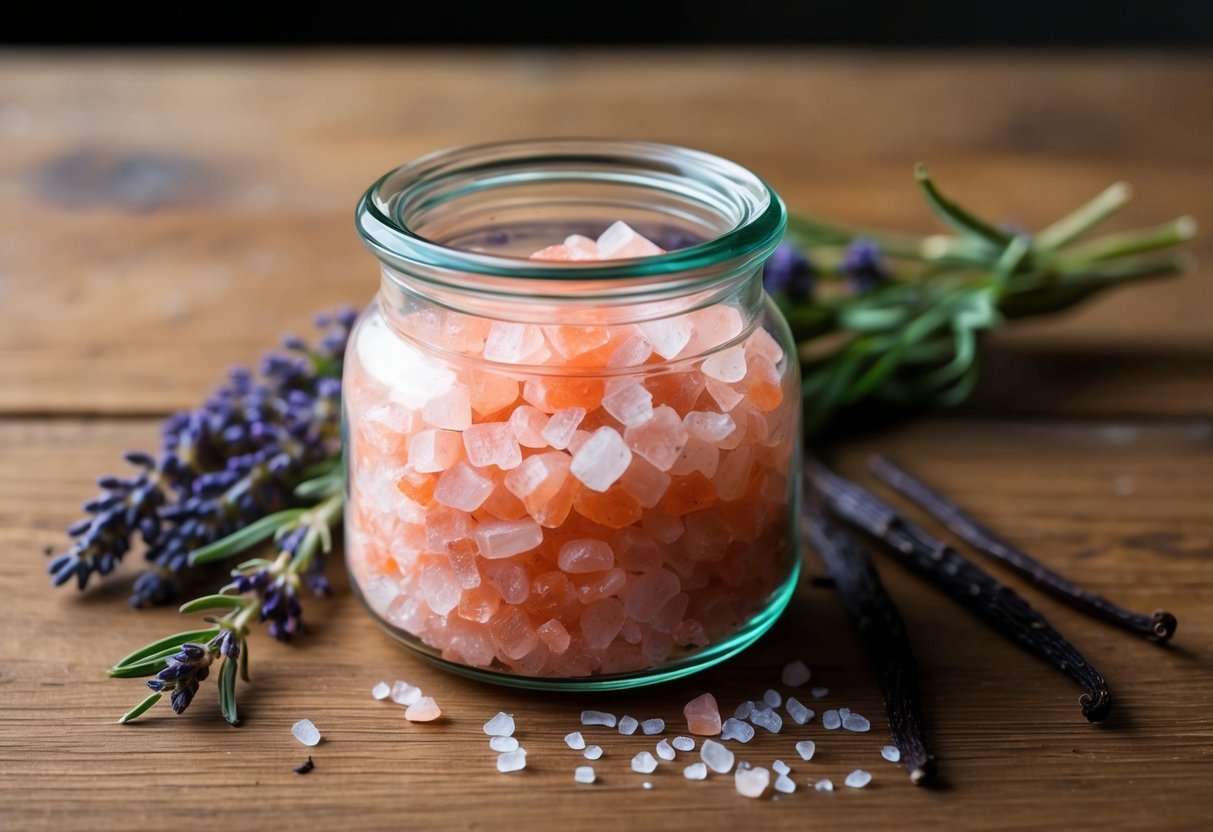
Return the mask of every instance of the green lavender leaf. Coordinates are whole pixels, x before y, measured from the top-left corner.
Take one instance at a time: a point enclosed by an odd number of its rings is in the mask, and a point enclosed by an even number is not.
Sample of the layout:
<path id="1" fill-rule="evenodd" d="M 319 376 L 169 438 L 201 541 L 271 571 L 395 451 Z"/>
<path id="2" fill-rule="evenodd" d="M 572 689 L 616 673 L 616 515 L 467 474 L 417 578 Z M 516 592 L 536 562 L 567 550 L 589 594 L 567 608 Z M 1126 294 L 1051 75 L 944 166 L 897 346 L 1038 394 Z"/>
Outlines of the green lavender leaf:
<path id="1" fill-rule="evenodd" d="M 1001 250 L 1011 242 L 1011 235 L 993 226 L 964 209 L 941 193 L 931 178 L 925 166 L 920 164 L 916 166 L 915 175 L 930 206 L 940 219 L 955 230 L 964 235 L 986 241 Z"/>
<path id="2" fill-rule="evenodd" d="M 159 692 L 155 692 L 150 695 L 139 704 L 127 712 L 120 718 L 119 723 L 124 724 L 132 721 L 140 716 L 148 710 L 158 702 L 163 694 Z"/>
<path id="3" fill-rule="evenodd" d="M 229 659 L 225 659 L 219 671 L 218 685 L 221 711 L 228 723 L 234 726 L 238 724 L 235 687 L 237 670 L 236 664 Z"/>
<path id="4" fill-rule="evenodd" d="M 189 557 L 189 563 L 193 566 L 206 564 L 226 559 L 270 538 L 282 527 L 299 519 L 307 510 L 299 508 L 281 511 L 263 517 L 235 532 L 208 545 L 195 550 Z"/>
<path id="5" fill-rule="evenodd" d="M 333 471 L 324 475 L 301 482 L 294 490 L 294 494 L 301 499 L 310 500 L 315 500 L 330 496 L 340 491 L 344 486 L 343 476 L 339 471 Z"/>
<path id="6" fill-rule="evenodd" d="M 1035 244 L 1041 251 L 1053 251 L 1061 248 L 1080 238 L 1110 217 L 1127 204 L 1132 194 L 1132 189 L 1127 182 L 1116 182 L 1087 203 L 1038 233 L 1035 238 Z"/>
<path id="7" fill-rule="evenodd" d="M 166 660 L 177 653 L 180 648 L 180 644 L 155 653 L 141 660 L 113 668 L 107 672 L 111 678 L 136 678 L 154 675 L 167 666 Z"/>
<path id="8" fill-rule="evenodd" d="M 133 652 L 116 663 L 111 673 L 127 666 L 146 659 L 169 648 L 177 648 L 188 642 L 203 643 L 213 639 L 219 632 L 219 628 L 209 628 L 209 629 L 189 631 L 178 633 L 149 644 Z"/>
<path id="9" fill-rule="evenodd" d="M 240 643 L 239 667 L 240 677 L 246 683 L 250 681 L 249 670 L 249 652 L 247 638 Z"/>
<path id="10" fill-rule="evenodd" d="M 182 614 L 188 614 L 221 609 L 235 609 L 245 605 L 248 601 L 240 596 L 219 594 L 214 594 L 197 598 L 182 605 L 178 611 Z"/>

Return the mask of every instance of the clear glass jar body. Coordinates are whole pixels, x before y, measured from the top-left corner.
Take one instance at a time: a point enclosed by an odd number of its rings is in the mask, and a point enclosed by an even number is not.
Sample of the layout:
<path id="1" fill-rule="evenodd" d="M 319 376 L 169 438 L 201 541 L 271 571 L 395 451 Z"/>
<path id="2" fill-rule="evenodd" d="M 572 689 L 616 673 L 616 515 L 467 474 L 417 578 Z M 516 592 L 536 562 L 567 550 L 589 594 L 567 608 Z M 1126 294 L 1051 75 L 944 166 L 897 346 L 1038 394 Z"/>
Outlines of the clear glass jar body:
<path id="1" fill-rule="evenodd" d="M 799 377 L 791 334 L 761 287 L 761 265 L 783 232 L 783 207 L 749 172 L 710 156 L 658 145 L 597 142 L 536 143 L 473 148 L 426 157 L 381 179 L 359 208 L 359 228 L 383 264 L 380 291 L 352 333 L 344 377 L 347 471 L 346 552 L 352 583 L 375 619 L 402 642 L 456 672 L 506 684 L 553 688 L 624 688 L 685 675 L 736 654 L 770 627 L 786 604 L 798 577 Z M 619 218 L 672 249 L 671 237 L 694 243 L 654 257 L 553 265 L 523 258 L 573 232 L 594 236 Z"/>

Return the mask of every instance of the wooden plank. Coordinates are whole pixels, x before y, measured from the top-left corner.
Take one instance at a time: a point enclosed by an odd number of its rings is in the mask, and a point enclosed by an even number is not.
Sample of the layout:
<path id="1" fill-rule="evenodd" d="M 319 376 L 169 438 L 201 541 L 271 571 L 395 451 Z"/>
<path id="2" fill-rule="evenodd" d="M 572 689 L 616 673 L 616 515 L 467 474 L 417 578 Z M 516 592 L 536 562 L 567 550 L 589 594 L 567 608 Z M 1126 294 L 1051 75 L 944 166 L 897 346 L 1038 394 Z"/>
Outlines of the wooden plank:
<path id="1" fill-rule="evenodd" d="M 1213 217 L 1212 87 L 1207 81 L 1213 62 L 1202 56 L 929 55 L 775 51 L 581 52 L 541 51 L 438 52 L 412 49 L 409 53 L 309 53 L 0 55 L 0 413 L 161 413 L 192 404 L 212 385 L 224 364 L 252 362 L 285 328 L 304 329 L 312 311 L 342 303 L 362 305 L 375 290 L 375 268 L 351 228 L 351 209 L 358 195 L 380 172 L 426 151 L 462 143 L 535 135 L 629 135 L 695 145 L 736 159 L 768 177 L 793 207 L 851 221 L 933 228 L 910 177 L 913 162 L 928 161 L 944 185 L 993 217 L 1039 226 L 1119 177 L 1134 181 L 1139 199 L 1120 224 L 1150 222 L 1184 212 Z M 1012 342 L 1127 353 L 1146 348 L 1213 355 L 1213 290 L 1205 272 L 1100 300 L 1072 316 L 1022 329 Z M 1138 400 L 1133 412 L 1173 414 L 1168 396 Z M 1113 377 L 1091 394 L 1095 413 L 1117 380 Z M 1194 248 L 1208 261 L 1213 249 L 1208 234 Z"/>
<path id="2" fill-rule="evenodd" d="M 0 587 L 7 608 L 0 634 L 0 827 L 25 830 L 133 828 L 203 816 L 216 828 L 269 829 L 300 825 L 377 829 L 589 828 L 604 818 L 636 829 L 971 828 L 1198 828 L 1210 809 L 1205 780 L 1213 755 L 1208 672 L 1213 625 L 1205 613 L 1213 602 L 1213 431 L 1201 420 L 1134 424 L 936 419 L 911 423 L 835 449 L 842 471 L 862 477 L 863 457 L 876 448 L 897 458 L 959 499 L 978 516 L 1089 587 L 1139 609 L 1169 608 L 1182 622 L 1172 650 L 1143 643 L 1030 595 L 1108 677 L 1117 700 L 1113 719 L 1101 728 L 1080 719 L 1076 688 L 1052 670 L 984 631 L 967 614 L 880 555 L 877 562 L 908 621 L 925 677 L 928 721 L 948 787 L 934 792 L 915 788 L 878 753 L 887 731 L 872 676 L 832 591 L 805 584 L 774 633 L 726 666 L 681 682 L 634 692 L 585 696 L 528 693 L 466 682 L 437 671 L 403 652 L 381 634 L 339 580 L 335 599 L 307 603 L 308 633 L 294 646 L 274 643 L 258 632 L 252 644 L 253 683 L 241 689 L 243 725 L 234 731 L 221 721 L 210 683 L 187 714 L 153 713 L 142 724 L 118 726 L 112 720 L 140 696 L 140 682 L 105 679 L 106 664 L 138 644 L 184 624 L 173 611 L 132 611 L 122 601 L 131 572 L 81 596 L 46 588 L 40 548 L 57 544 L 96 473 L 110 469 L 121 450 L 155 440 L 151 420 L 0 420 Z M 657 739 L 585 729 L 606 751 L 595 787 L 575 786 L 571 770 L 583 760 L 560 742 L 585 707 L 666 719 L 672 737 L 687 699 L 711 689 L 727 710 L 777 684 L 780 666 L 800 655 L 832 693 L 813 707 L 849 706 L 873 719 L 870 735 L 825 732 L 819 722 L 757 737 L 739 756 L 762 766 L 779 757 L 791 763 L 800 792 L 774 800 L 747 801 L 736 794 L 730 777 L 692 784 L 680 776 L 690 754 L 646 777 L 629 771 L 630 757 Z M 409 679 L 436 697 L 448 717 L 437 725 L 408 725 L 395 705 L 371 701 L 368 690 L 377 680 Z M 529 763 L 525 773 L 498 775 L 480 725 L 499 708 L 515 714 Z M 306 781 L 290 771 L 307 752 L 289 736 L 290 723 L 306 716 L 326 734 Z M 841 779 L 858 766 L 875 773 L 868 790 L 816 794 L 804 786 L 809 778 Z M 817 758 L 802 764 L 791 746 L 802 737 L 819 742 Z"/>

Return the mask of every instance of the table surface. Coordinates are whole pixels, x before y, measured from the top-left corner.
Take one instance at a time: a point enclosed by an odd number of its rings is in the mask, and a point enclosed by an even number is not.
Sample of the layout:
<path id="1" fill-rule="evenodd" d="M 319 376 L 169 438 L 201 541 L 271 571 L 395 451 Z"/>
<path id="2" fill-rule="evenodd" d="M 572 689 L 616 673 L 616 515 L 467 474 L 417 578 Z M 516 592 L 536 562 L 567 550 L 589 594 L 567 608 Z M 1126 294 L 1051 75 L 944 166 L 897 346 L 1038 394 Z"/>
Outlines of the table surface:
<path id="1" fill-rule="evenodd" d="M 132 611 L 124 603 L 135 564 L 86 594 L 47 588 L 42 548 L 58 546 L 97 474 L 115 470 L 122 449 L 155 445 L 159 417 L 197 402 L 229 364 L 249 363 L 285 329 L 304 330 L 313 310 L 369 299 L 376 271 L 351 227 L 353 201 L 380 172 L 421 153 L 453 144 L 532 135 L 618 135 L 691 144 L 736 159 L 770 180 L 793 208 L 860 222 L 931 228 L 910 176 L 914 161 L 928 162 L 943 185 L 992 216 L 1038 226 L 1118 178 L 1133 181 L 1138 196 L 1123 221 L 1144 224 L 1185 212 L 1213 220 L 1213 59 L 1199 56 L 914 54 L 666 51 L 569 53 L 517 50 L 496 52 L 143 54 L 0 54 L 0 596 L 0 828 L 13 829 L 133 828 L 203 816 L 216 828 L 452 828 L 589 827 L 603 815 L 636 829 L 967 828 L 1197 828 L 1213 808 L 1213 655 L 1213 289 L 1205 271 L 1124 291 L 1059 320 L 1026 324 L 991 341 L 983 385 L 967 407 L 840 440 L 825 450 L 843 470 L 861 477 L 865 457 L 878 449 L 908 463 L 1049 564 L 1134 609 L 1170 608 L 1182 622 L 1173 647 L 1158 648 L 1086 619 L 1031 591 L 1030 597 L 1110 679 L 1117 708 L 1105 726 L 1084 723 L 1071 682 L 985 630 L 964 611 L 883 557 L 876 561 L 904 611 L 922 667 L 927 719 L 945 785 L 919 790 L 878 754 L 888 735 L 874 678 L 832 591 L 805 581 L 786 617 L 761 643 L 721 668 L 665 687 L 591 697 L 529 693 L 474 684 L 439 672 L 398 649 L 361 610 L 341 579 L 335 599 L 309 604 L 307 636 L 288 646 L 256 634 L 238 730 L 222 723 L 211 684 L 184 717 L 159 709 L 134 726 L 113 719 L 141 696 L 141 682 L 106 679 L 105 667 L 140 643 L 184 627 L 174 610 Z M 588 728 L 605 750 L 594 787 L 572 782 L 579 756 L 562 745 L 584 706 L 664 720 L 676 732 L 684 702 L 709 689 L 727 709 L 778 684 L 780 666 L 801 656 L 830 693 L 815 708 L 847 706 L 872 718 L 871 734 L 828 734 L 817 721 L 756 738 L 739 756 L 756 764 L 790 760 L 799 792 L 776 800 L 745 801 L 728 778 L 684 781 L 689 754 L 645 777 L 630 772 L 629 759 L 654 740 Z M 376 680 L 410 679 L 438 700 L 447 718 L 416 726 L 368 694 Z M 480 725 L 498 709 L 514 713 L 529 757 L 525 773 L 498 775 Z M 288 727 L 309 716 L 326 735 L 307 779 L 290 772 L 305 756 Z M 818 794 L 804 784 L 864 767 L 875 775 L 867 790 Z M 799 762 L 792 744 L 809 737 L 821 747 L 812 763 Z M 1209 234 L 1193 248 L 1213 263 Z"/>

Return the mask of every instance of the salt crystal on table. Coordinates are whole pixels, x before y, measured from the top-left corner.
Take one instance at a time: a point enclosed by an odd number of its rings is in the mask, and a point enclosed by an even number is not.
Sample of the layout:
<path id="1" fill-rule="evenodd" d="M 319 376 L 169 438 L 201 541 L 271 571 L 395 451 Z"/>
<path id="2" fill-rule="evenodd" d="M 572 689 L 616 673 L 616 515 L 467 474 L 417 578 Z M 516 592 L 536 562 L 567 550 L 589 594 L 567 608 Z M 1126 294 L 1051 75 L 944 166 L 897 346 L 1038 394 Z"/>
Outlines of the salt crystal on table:
<path id="1" fill-rule="evenodd" d="M 801 687 L 811 679 L 811 671 L 803 661 L 798 659 L 790 663 L 783 668 L 781 679 L 783 684 L 790 687 Z"/>
<path id="2" fill-rule="evenodd" d="M 886 745 L 881 748 L 881 756 L 887 761 L 895 763 L 899 762 L 901 757 L 901 752 L 896 746 Z"/>
<path id="3" fill-rule="evenodd" d="M 657 743 L 656 748 L 657 756 L 664 760 L 669 761 L 675 759 L 676 753 L 674 749 L 670 744 L 668 740 L 663 739 Z"/>
<path id="4" fill-rule="evenodd" d="M 782 719 L 779 714 L 769 707 L 764 706 L 763 708 L 754 710 L 750 717 L 750 722 L 759 727 L 761 727 L 772 733 L 779 733 L 782 727 Z"/>
<path id="5" fill-rule="evenodd" d="M 707 768 L 705 764 L 701 762 L 689 765 L 685 768 L 683 773 L 685 778 L 689 780 L 705 780 L 707 776 Z"/>
<path id="6" fill-rule="evenodd" d="M 801 703 L 794 697 L 789 697 L 785 705 L 785 709 L 793 721 L 798 724 L 803 725 L 815 715 L 814 711 L 808 708 Z"/>
<path id="7" fill-rule="evenodd" d="M 499 752 L 506 752 L 516 750 L 519 746 L 518 740 L 511 736 L 492 736 L 490 743 L 491 750 Z"/>
<path id="8" fill-rule="evenodd" d="M 815 790 L 819 792 L 832 792 L 834 789 L 832 781 L 828 779 L 823 779 L 823 780 L 816 782 L 814 786 Z"/>
<path id="9" fill-rule="evenodd" d="M 835 730 L 841 726 L 842 720 L 837 710 L 831 709 L 823 712 L 822 726 L 827 730 Z"/>
<path id="10" fill-rule="evenodd" d="M 585 749 L 586 745 L 585 740 L 581 732 L 572 732 L 567 734 L 564 739 L 566 744 L 570 749 L 577 750 Z"/>
<path id="11" fill-rule="evenodd" d="M 734 712 L 734 717 L 738 719 L 745 719 L 749 717 L 753 710 L 754 704 L 752 700 L 746 700 L 741 703 Z"/>
<path id="12" fill-rule="evenodd" d="M 722 740 L 736 740 L 743 743 L 748 743 L 753 737 L 755 732 L 753 727 L 749 724 L 735 718 L 730 718 L 723 723 L 721 737 Z"/>
<path id="13" fill-rule="evenodd" d="M 844 782 L 849 787 L 858 789 L 864 787 L 870 782 L 872 778 L 871 774 L 861 769 L 857 769 L 848 774 Z"/>
<path id="14" fill-rule="evenodd" d="M 548 421 L 541 431 L 541 436 L 550 447 L 559 450 L 565 449 L 577 428 L 586 415 L 585 409 L 578 407 L 559 409 L 549 417 Z"/>
<path id="15" fill-rule="evenodd" d="M 374 699 L 379 700 L 387 699 L 392 689 L 385 683 L 387 682 L 379 681 L 372 689 L 372 695 Z"/>
<path id="16" fill-rule="evenodd" d="M 421 700 L 423 696 L 422 690 L 420 688 L 403 681 L 397 680 L 394 684 L 390 694 L 393 701 L 400 705 L 409 706 L 415 704 Z"/>
<path id="17" fill-rule="evenodd" d="M 619 733 L 625 735 L 633 735 L 637 729 L 639 724 L 637 720 L 631 716 L 625 715 L 619 719 L 618 724 Z"/>
<path id="18" fill-rule="evenodd" d="M 774 784 L 775 790 L 786 794 L 794 793 L 796 790 L 795 782 L 785 774 L 781 774 L 776 780 Z"/>
<path id="19" fill-rule="evenodd" d="M 695 746 L 695 742 L 692 738 L 680 736 L 672 740 L 672 746 L 679 751 L 692 751 Z"/>
<path id="20" fill-rule="evenodd" d="M 613 382 L 602 399 L 602 408 L 626 426 L 636 426 L 642 424 L 653 416 L 652 394 L 634 378 Z"/>
<path id="21" fill-rule="evenodd" d="M 406 719 L 411 722 L 427 722 L 435 720 L 441 716 L 441 711 L 432 697 L 423 697 L 421 700 L 407 708 L 404 715 Z"/>
<path id="22" fill-rule="evenodd" d="M 770 784 L 770 772 L 763 767 L 747 768 L 739 767 L 735 774 L 735 785 L 737 790 L 741 795 L 751 798 L 760 798 Z"/>
<path id="23" fill-rule="evenodd" d="M 787 775 L 790 771 L 790 766 L 782 760 L 777 759 L 773 763 L 771 767 L 773 771 L 781 775 Z"/>
<path id="24" fill-rule="evenodd" d="M 564 573 L 580 574 L 604 571 L 614 567 L 614 555 L 610 545 L 601 540 L 591 539 L 570 540 L 562 545 L 558 553 L 557 564 Z"/>
<path id="25" fill-rule="evenodd" d="M 657 768 L 658 763 L 655 757 L 649 751 L 642 751 L 635 755 L 631 764 L 632 770 L 638 773 L 651 773 Z"/>
<path id="26" fill-rule="evenodd" d="M 577 783 L 587 784 L 591 784 L 595 782 L 596 776 L 594 768 L 590 766 L 578 766 L 574 772 L 574 778 Z"/>
<path id="27" fill-rule="evenodd" d="M 815 742 L 811 740 L 798 741 L 795 746 L 796 750 L 803 760 L 807 761 L 811 760 L 815 752 Z"/>
<path id="28" fill-rule="evenodd" d="M 320 733 L 310 719 L 304 719 L 295 723 L 291 729 L 291 733 L 298 741 L 306 746 L 316 746 L 322 738 Z"/>
<path id="29" fill-rule="evenodd" d="M 603 751 L 601 747 L 596 745 L 591 745 L 584 748 L 583 756 L 587 759 L 592 760 L 596 760 L 602 757 Z"/>
<path id="30" fill-rule="evenodd" d="M 515 730 L 515 723 L 512 716 L 503 712 L 499 712 L 483 725 L 484 734 L 491 736 L 512 736 Z"/>
<path id="31" fill-rule="evenodd" d="M 812 687 L 810 693 L 815 698 L 823 698 L 829 694 L 829 689 L 825 687 Z"/>
<path id="32" fill-rule="evenodd" d="M 782 703 L 782 697 L 778 692 L 772 689 L 768 689 L 764 694 L 763 701 L 772 708 L 779 707 Z"/>
<path id="33" fill-rule="evenodd" d="M 686 717 L 690 733 L 709 736 L 719 734 L 721 729 L 721 720 L 718 705 L 712 693 L 705 693 L 689 702 L 684 708 L 684 716 Z"/>
<path id="34" fill-rule="evenodd" d="M 632 454 L 624 440 L 617 431 L 609 427 L 602 427 L 592 433 L 589 438 L 575 454 L 569 471 L 588 488 L 598 492 L 604 492 L 623 475 L 631 462 Z"/>
<path id="35" fill-rule="evenodd" d="M 870 721 L 861 715 L 849 712 L 843 720 L 842 727 L 853 732 L 866 732 L 870 730 Z"/>
<path id="36" fill-rule="evenodd" d="M 643 721 L 640 726 L 643 734 L 648 735 L 660 734 L 665 728 L 664 720 L 659 718 L 654 718 Z"/>
<path id="37" fill-rule="evenodd" d="M 703 742 L 700 752 L 702 761 L 713 771 L 717 773 L 726 773 L 732 768 L 735 758 L 733 752 L 718 742 L 708 739 Z"/>
<path id="38" fill-rule="evenodd" d="M 616 259 L 652 256 L 664 253 L 664 250 L 639 234 L 623 221 L 616 221 L 600 234 L 597 240 L 597 250 L 599 259 Z"/>
<path id="39" fill-rule="evenodd" d="M 504 773 L 512 772 L 524 769 L 526 765 L 526 751 L 520 748 L 513 751 L 503 753 L 498 756 L 496 766 L 498 771 Z"/>
<path id="40" fill-rule="evenodd" d="M 643 789 L 650 790 L 654 787 L 653 786 L 651 782 L 646 781 L 642 785 Z"/>

